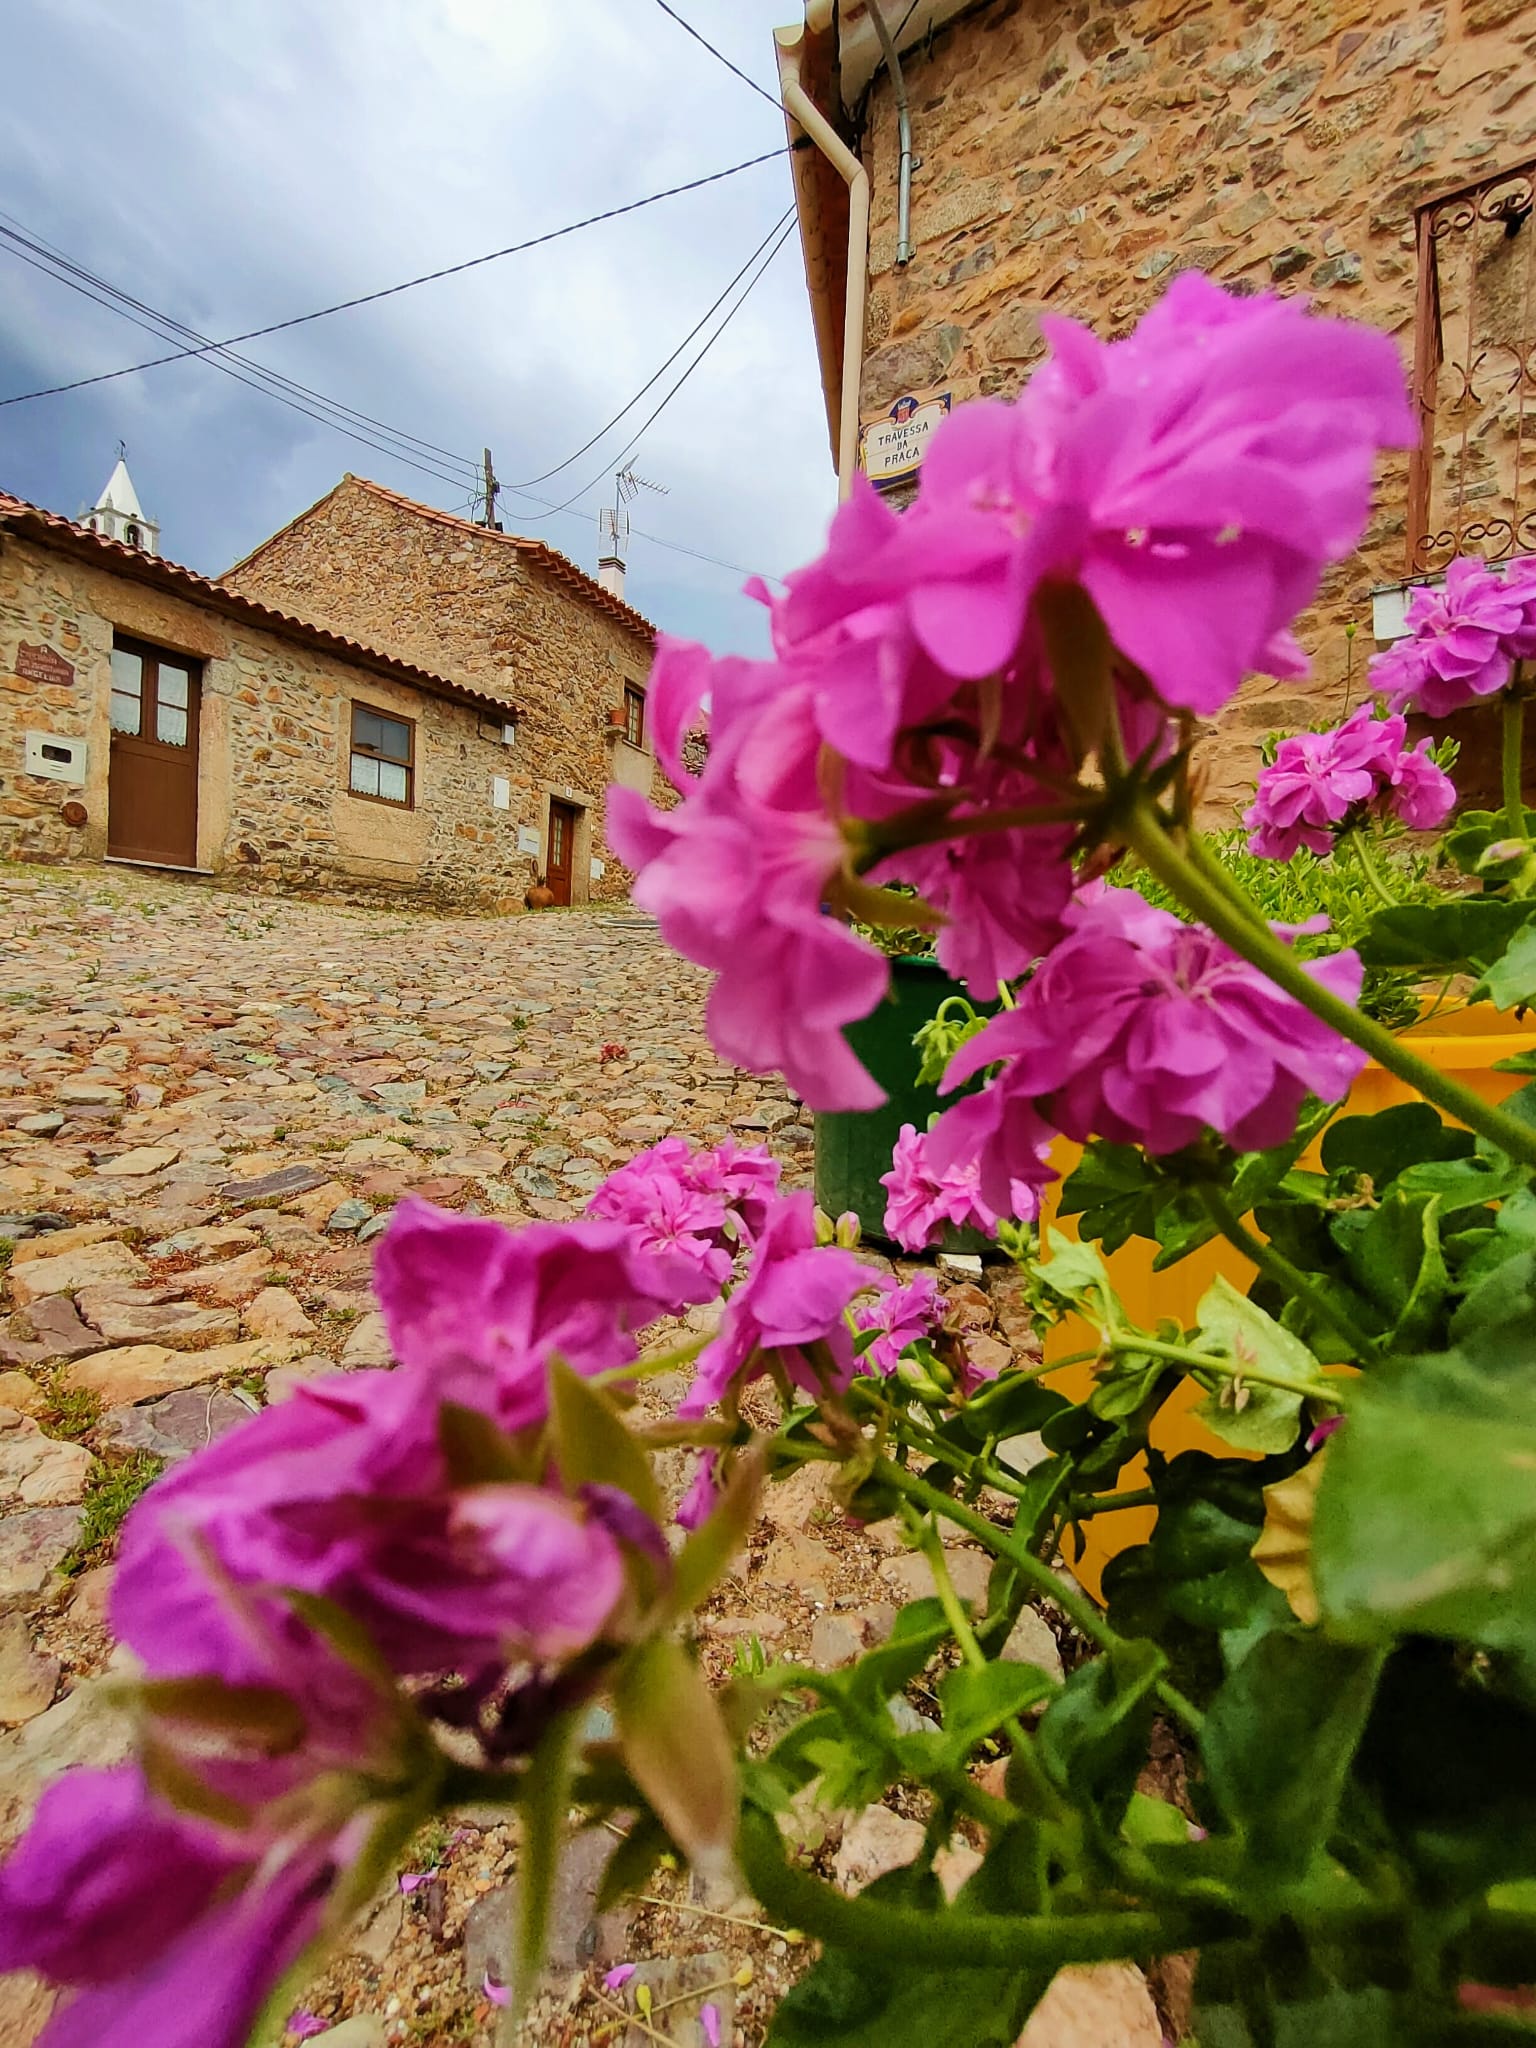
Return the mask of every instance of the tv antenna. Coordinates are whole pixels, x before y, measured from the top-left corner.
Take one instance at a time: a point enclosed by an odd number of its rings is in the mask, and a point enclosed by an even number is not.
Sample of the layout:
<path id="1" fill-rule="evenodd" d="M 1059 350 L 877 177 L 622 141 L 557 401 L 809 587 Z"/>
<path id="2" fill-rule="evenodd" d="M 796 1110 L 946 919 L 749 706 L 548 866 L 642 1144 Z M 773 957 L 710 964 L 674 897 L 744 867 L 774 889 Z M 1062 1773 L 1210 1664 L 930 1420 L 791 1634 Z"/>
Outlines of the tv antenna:
<path id="1" fill-rule="evenodd" d="M 632 467 L 626 466 L 615 473 L 615 497 L 613 505 L 600 508 L 598 518 L 603 556 L 621 563 L 625 562 L 631 526 L 628 506 L 643 490 L 667 496 L 667 488 L 636 473 Z"/>

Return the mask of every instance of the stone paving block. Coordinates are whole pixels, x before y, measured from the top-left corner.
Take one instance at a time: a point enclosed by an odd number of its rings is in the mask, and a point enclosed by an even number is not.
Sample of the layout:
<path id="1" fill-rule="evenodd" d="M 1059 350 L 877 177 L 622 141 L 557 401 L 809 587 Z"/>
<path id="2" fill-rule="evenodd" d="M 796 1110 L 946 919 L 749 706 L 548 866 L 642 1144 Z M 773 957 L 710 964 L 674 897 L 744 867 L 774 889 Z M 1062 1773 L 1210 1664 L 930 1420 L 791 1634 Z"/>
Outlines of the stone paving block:
<path id="1" fill-rule="evenodd" d="M 29 1601 L 44 1590 L 51 1576 L 76 1543 L 84 1519 L 81 1509 L 75 1506 L 33 1508 L 0 1516 L 0 1614 Z"/>
<path id="2" fill-rule="evenodd" d="M 181 1461 L 251 1418 L 256 1409 L 237 1396 L 218 1390 L 187 1388 L 141 1406 L 127 1405 L 109 1409 L 102 1418 L 101 1430 L 124 1448 L 143 1449 L 171 1464 Z"/>
<path id="3" fill-rule="evenodd" d="M 90 1451 L 83 1445 L 47 1436 L 34 1419 L 12 1409 L 0 1409 L 0 1501 L 12 1496 L 29 1509 L 71 1504 L 80 1501 L 93 1460 Z"/>
<path id="4" fill-rule="evenodd" d="M 151 1344 L 104 1351 L 68 1367 L 65 1384 L 97 1392 L 106 1407 L 133 1404 L 225 1376 L 244 1376 L 289 1362 L 299 1348 L 296 1343 L 263 1339 L 217 1345 L 201 1352 L 182 1352 Z"/>
<path id="5" fill-rule="evenodd" d="M 23 1308 L 45 1295 L 72 1294 L 83 1287 L 107 1281 L 136 1281 L 149 1278 L 149 1267 L 125 1243 L 108 1238 L 51 1256 L 38 1257 L 12 1266 L 8 1277 L 12 1300 Z"/>
<path id="6" fill-rule="evenodd" d="M 195 1349 L 235 1340 L 241 1335 L 239 1311 L 226 1307 L 209 1307 L 174 1297 L 174 1290 L 160 1288 L 132 1289 L 109 1286 L 83 1289 L 76 1300 L 83 1316 L 100 1333 L 104 1344 L 114 1346 L 152 1343 L 175 1349 Z"/>

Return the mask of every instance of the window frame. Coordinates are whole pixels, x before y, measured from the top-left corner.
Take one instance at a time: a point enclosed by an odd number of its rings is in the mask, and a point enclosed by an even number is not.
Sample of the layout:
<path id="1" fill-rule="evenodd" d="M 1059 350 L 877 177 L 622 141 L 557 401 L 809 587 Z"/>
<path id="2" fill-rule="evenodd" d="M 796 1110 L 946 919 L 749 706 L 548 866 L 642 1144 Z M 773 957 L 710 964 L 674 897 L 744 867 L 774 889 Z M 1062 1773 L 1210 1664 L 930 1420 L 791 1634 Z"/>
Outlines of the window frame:
<path id="1" fill-rule="evenodd" d="M 646 703 L 646 691 L 639 685 L 626 681 L 623 690 L 623 710 L 624 714 L 623 735 L 625 742 L 640 751 L 645 747 Z M 634 707 L 633 720 L 630 714 Z"/>
<path id="2" fill-rule="evenodd" d="M 416 806 L 417 720 L 365 700 L 349 699 L 348 744 L 345 759 L 344 788 L 346 794 L 356 800 L 381 804 L 394 810 L 413 810 Z M 406 796 L 402 799 L 356 789 L 352 784 L 353 760 L 359 757 L 374 762 L 404 767 L 406 775 Z M 367 744 L 359 746 L 356 730 L 358 712 L 404 727 L 407 737 L 407 757 L 403 762 Z"/>
<path id="3" fill-rule="evenodd" d="M 109 736 L 113 740 L 143 741 L 179 753 L 186 751 L 195 759 L 198 753 L 204 659 L 114 629 L 110 653 L 130 655 L 140 661 L 139 690 L 140 721 L 137 730 L 130 732 L 112 723 L 112 696 L 129 693 L 118 690 L 109 668 L 108 705 Z M 185 705 L 161 704 L 160 677 L 162 664 L 186 674 L 187 698 Z M 158 730 L 159 714 L 163 708 L 180 712 L 186 724 L 185 737 L 180 741 L 161 740 Z M 154 711 L 153 730 L 145 731 L 146 701 Z"/>

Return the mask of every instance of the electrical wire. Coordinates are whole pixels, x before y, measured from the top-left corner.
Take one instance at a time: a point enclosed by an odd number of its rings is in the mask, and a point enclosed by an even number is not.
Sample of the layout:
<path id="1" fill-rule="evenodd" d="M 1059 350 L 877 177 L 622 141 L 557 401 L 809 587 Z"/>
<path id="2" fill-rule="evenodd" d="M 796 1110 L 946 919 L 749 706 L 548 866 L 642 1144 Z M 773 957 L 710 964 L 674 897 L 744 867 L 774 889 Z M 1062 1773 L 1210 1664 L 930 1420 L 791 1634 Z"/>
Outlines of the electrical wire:
<path id="1" fill-rule="evenodd" d="M 706 187 L 789 153 L 787 147 L 776 148 L 725 169 L 649 195 L 521 242 L 299 315 L 227 337 L 222 341 L 181 349 L 171 354 L 54 386 L 0 398 L 3 407 L 84 388 L 187 357 L 204 355 L 379 301 L 413 289 L 552 242 L 667 199 Z"/>
<path id="2" fill-rule="evenodd" d="M 215 343 L 187 354 L 200 357 L 248 387 L 349 438 L 448 486 L 455 494 L 455 507 L 468 510 L 480 501 L 478 490 L 461 499 L 466 475 L 478 479 L 480 466 L 471 459 L 377 420 L 319 392 Z M 152 333 L 161 331 L 149 323 L 155 321 L 174 332 L 204 340 L 193 328 L 102 279 L 41 238 L 27 232 L 16 217 L 0 210 L 0 222 L 11 222 L 10 230 L 0 224 L 0 246 L 9 242 L 8 252 L 46 276 Z M 782 243 L 789 216 L 785 215 L 749 258 L 704 317 L 629 404 L 569 460 L 574 460 L 622 418 L 655 382 L 722 303 L 776 234 L 780 237 L 768 261 Z M 783 580 L 635 527 L 631 537 L 742 576 L 765 575 L 770 582 Z M 506 484 L 505 489 L 525 498 L 547 515 L 568 517 L 585 522 L 587 515 L 571 509 L 584 490 L 558 506 L 517 486 Z M 409 443 L 410 449 L 389 445 L 346 423 L 346 418 L 377 429 L 394 441 Z M 691 374 L 719 332 L 663 401 L 663 407 Z M 442 456 L 451 468 L 417 458 L 411 449 Z M 327 411 L 317 411 L 300 400 L 309 399 Z M 662 407 L 657 408 L 647 426 L 657 417 Z M 340 420 L 331 414 L 346 415 Z"/>
<path id="3" fill-rule="evenodd" d="M 479 470 L 470 458 L 444 450 L 439 460 L 432 444 L 421 444 L 416 439 L 300 385 L 284 390 L 287 381 L 240 356 L 228 361 L 214 351 L 202 358 L 238 382 L 353 441 L 462 491 L 468 478 Z M 80 280 L 42 262 L 11 243 L 15 240 L 0 226 L 0 250 L 35 269 L 43 275 L 151 333 L 168 340 L 179 324 L 148 309 L 160 326 L 128 309 L 115 292 L 108 296 Z M 364 428 L 376 425 L 387 440 Z"/>
<path id="4" fill-rule="evenodd" d="M 776 98 L 741 69 L 670 5 L 668 0 L 656 0 L 663 12 L 705 49 L 721 64 L 769 104 L 780 117 L 784 117 L 784 108 Z"/>
<path id="5" fill-rule="evenodd" d="M 611 469 L 622 469 L 635 455 L 646 432 L 699 367 L 727 329 L 788 238 L 794 223 L 792 209 L 779 228 L 771 246 L 715 330 L 704 343 L 698 353 L 634 435 L 625 453 L 614 464 L 605 464 L 605 469 L 552 510 L 566 510 L 604 479 Z"/>
<path id="6" fill-rule="evenodd" d="M 520 490 L 546 481 L 570 466 L 600 441 L 653 387 L 707 324 L 772 239 L 785 225 L 794 209 L 791 208 L 778 220 L 689 332 L 647 381 L 610 420 L 562 462 L 536 476 L 505 486 L 509 490 Z"/>
<path id="7" fill-rule="evenodd" d="M 162 339 L 185 338 L 216 357 L 223 357 L 268 382 L 431 455 L 440 456 L 457 465 L 468 463 L 468 458 L 362 412 L 209 339 L 187 323 L 139 299 L 85 267 L 13 215 L 0 210 L 0 237 L 45 259 L 57 269 L 110 296 L 127 318 L 136 311 L 171 332 Z M 148 332 L 157 331 L 143 321 L 135 321 Z"/>
<path id="8" fill-rule="evenodd" d="M 204 359 L 240 383 L 349 438 L 460 492 L 464 487 L 465 475 L 448 471 L 442 464 L 425 461 L 397 446 L 393 446 L 277 390 L 249 376 L 214 354 L 207 354 Z M 91 290 L 84 284 L 49 267 L 16 247 L 4 251 L 46 276 L 150 332 L 160 332 L 147 321 L 134 316 L 112 300 Z M 467 458 L 462 458 L 466 474 L 473 470 Z"/>

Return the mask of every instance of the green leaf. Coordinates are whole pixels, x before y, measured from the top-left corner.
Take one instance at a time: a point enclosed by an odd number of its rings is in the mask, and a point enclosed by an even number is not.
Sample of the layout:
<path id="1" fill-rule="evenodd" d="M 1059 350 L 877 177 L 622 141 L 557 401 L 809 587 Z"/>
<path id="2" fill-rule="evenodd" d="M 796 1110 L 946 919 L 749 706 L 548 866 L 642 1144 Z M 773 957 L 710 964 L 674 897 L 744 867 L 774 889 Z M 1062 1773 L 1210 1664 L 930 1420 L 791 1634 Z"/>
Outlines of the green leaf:
<path id="1" fill-rule="evenodd" d="M 1445 1124 L 1430 1104 L 1417 1101 L 1398 1105 L 1376 1113 L 1340 1118 L 1327 1129 L 1320 1148 L 1323 1167 L 1331 1174 L 1346 1171 L 1368 1177 L 1378 1195 L 1406 1169 L 1424 1162 L 1464 1156 L 1474 1149 L 1471 1134 Z"/>
<path id="2" fill-rule="evenodd" d="M 552 1433 L 557 1463 L 567 1490 L 573 1493 L 586 1484 L 611 1485 L 627 1493 L 646 1514 L 659 1523 L 665 1520 L 665 1512 L 648 1457 L 626 1426 L 607 1394 L 574 1372 L 561 1358 L 553 1357 L 548 1368 Z"/>
<path id="3" fill-rule="evenodd" d="M 639 1645 L 620 1665 L 614 1687 L 614 1707 L 620 1741 L 629 1771 L 675 1842 L 692 1861 L 708 1868 L 724 1857 L 734 1836 L 737 1796 L 734 1758 L 718 1704 L 704 1677 L 677 1641 L 658 1635 Z"/>
<path id="4" fill-rule="evenodd" d="M 1276 1628 L 1263 1636 L 1225 1681 L 1207 1713 L 1199 1741 L 1209 1787 L 1228 1823 L 1238 1831 L 1246 1854 L 1239 1887 L 1243 1892 L 1280 1889 L 1302 1878 L 1326 1844 L 1336 1818 L 1345 1781 L 1371 1707 L 1384 1653 L 1378 1649 L 1330 1642 L 1315 1633 Z"/>
<path id="5" fill-rule="evenodd" d="M 660 1858 L 668 1849 L 668 1835 L 653 1815 L 641 1813 L 618 1843 L 605 1867 L 594 1903 L 594 1912 L 599 1915 L 614 1909 L 647 1883 Z"/>
<path id="6" fill-rule="evenodd" d="M 1133 1793 L 1122 1826 L 1124 1838 L 1135 1846 L 1146 1848 L 1165 1845 L 1183 1846 L 1190 1840 L 1190 1825 L 1184 1813 L 1167 1801 L 1137 1791 Z"/>
<path id="7" fill-rule="evenodd" d="M 528 1460 L 508 1436 L 484 1412 L 446 1401 L 438 1406 L 438 1436 L 450 1477 L 455 1486 L 524 1482 L 534 1476 Z"/>
<path id="8" fill-rule="evenodd" d="M 1470 1292 L 1518 1254 L 1536 1251 L 1536 1191 L 1523 1186 L 1502 1202 L 1495 1216 L 1491 1235 L 1460 1268 L 1457 1280 Z M 1452 1335 L 1459 1342 L 1460 1334 L 1453 1320 Z"/>
<path id="9" fill-rule="evenodd" d="M 1444 973 L 1486 969 L 1504 952 L 1520 929 L 1536 914 L 1536 902 L 1496 900 L 1473 896 L 1434 904 L 1397 906 L 1377 912 L 1356 950 L 1367 967 L 1420 968 Z"/>
<path id="10" fill-rule="evenodd" d="M 1103 1327 L 1121 1321 L 1118 1301 L 1102 1257 L 1091 1245 L 1076 1241 L 1053 1229 L 1046 1234 L 1051 1256 L 1038 1265 L 1038 1275 L 1051 1292 Z"/>
<path id="11" fill-rule="evenodd" d="M 1399 2001 L 1381 1986 L 1321 1987 L 1314 1996 L 1273 1996 L 1258 1945 L 1249 1943 L 1214 1948 L 1202 1956 L 1197 1980 L 1194 2019 L 1200 2048 L 1438 2048 L 1438 2043 L 1409 2031 Z M 1276 1991 L 1296 1991 L 1295 1981 L 1275 1987 Z"/>
<path id="12" fill-rule="evenodd" d="M 1029 1665 L 998 1661 L 977 1668 L 965 1664 L 948 1673 L 938 1688 L 944 1731 L 962 1756 L 1010 1719 L 1049 1696 L 1056 1689 L 1043 1672 Z"/>
<path id="13" fill-rule="evenodd" d="M 1325 1619 L 1336 1634 L 1361 1641 L 1382 1641 L 1411 1631 L 1536 1656 L 1536 1362 L 1529 1316 L 1477 1335 L 1477 1350 L 1399 1361 L 1361 1381 L 1345 1427 L 1331 1440 L 1312 1533 L 1314 1576 Z"/>
<path id="14" fill-rule="evenodd" d="M 1480 1344 L 1488 1334 L 1530 1316 L 1536 1303 L 1536 1249 L 1512 1249 L 1469 1291 L 1451 1318 L 1449 1335 L 1456 1345 Z"/>
<path id="15" fill-rule="evenodd" d="M 1199 1304 L 1197 1331 L 1201 1346 L 1242 1364 L 1273 1372 L 1314 1387 L 1320 1395 L 1327 1395 L 1328 1382 L 1313 1354 L 1303 1343 L 1237 1290 L 1224 1276 L 1218 1276 Z M 1244 1379 L 1236 1396 L 1233 1381 L 1224 1374 L 1216 1381 L 1194 1369 L 1194 1376 L 1213 1389 L 1196 1412 L 1208 1428 L 1235 1447 L 1270 1453 L 1290 1450 L 1299 1432 L 1303 1394 Z"/>
<path id="16" fill-rule="evenodd" d="M 1042 1429 L 1051 1419 L 1070 1405 L 1042 1381 L 1017 1372 L 1005 1372 L 959 1409 L 958 1418 L 968 1437 L 977 1442 L 997 1441 Z"/>
<path id="17" fill-rule="evenodd" d="M 1145 1641 L 1121 1642 L 1073 1672 L 1041 1718 L 1036 1737 L 1041 1762 L 1061 1790 L 1078 1803 L 1099 1809 L 1107 1824 L 1118 1830 L 1145 1756 L 1154 1703 L 1153 1687 L 1166 1669 L 1166 1660 L 1157 1646 Z"/>
<path id="18" fill-rule="evenodd" d="M 1480 985 L 1473 993 L 1473 1000 L 1485 998 L 1501 1010 L 1510 1010 L 1527 1006 L 1536 998 L 1536 928 L 1528 925 L 1517 932 L 1504 951 L 1487 970 Z"/>

